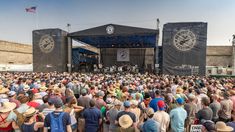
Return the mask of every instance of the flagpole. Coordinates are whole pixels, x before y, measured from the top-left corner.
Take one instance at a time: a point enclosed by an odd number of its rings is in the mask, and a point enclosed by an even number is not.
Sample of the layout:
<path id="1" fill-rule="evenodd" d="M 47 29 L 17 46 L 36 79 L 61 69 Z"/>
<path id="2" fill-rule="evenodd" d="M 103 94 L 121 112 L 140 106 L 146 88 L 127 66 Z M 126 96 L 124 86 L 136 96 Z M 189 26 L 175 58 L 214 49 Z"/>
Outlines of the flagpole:
<path id="1" fill-rule="evenodd" d="M 37 8 L 35 12 L 36 14 L 36 29 L 40 28 L 39 27 L 38 22 L 38 10 Z M 37 6 L 36 5 L 36 7 L 37 7 Z"/>

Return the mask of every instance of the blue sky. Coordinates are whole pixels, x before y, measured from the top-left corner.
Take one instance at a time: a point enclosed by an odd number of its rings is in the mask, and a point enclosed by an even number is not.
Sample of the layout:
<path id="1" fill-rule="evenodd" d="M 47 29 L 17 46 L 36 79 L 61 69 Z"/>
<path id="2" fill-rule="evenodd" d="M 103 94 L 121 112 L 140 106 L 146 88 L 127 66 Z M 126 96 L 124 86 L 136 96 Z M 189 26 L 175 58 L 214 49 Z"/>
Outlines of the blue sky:
<path id="1" fill-rule="evenodd" d="M 207 45 L 231 45 L 230 39 L 232 38 L 232 34 L 235 34 L 235 0 L 0 0 L 0 40 L 4 40 L 30 44 L 32 43 L 32 31 L 38 27 L 39 29 L 48 28 L 59 28 L 66 30 L 67 23 L 71 23 L 71 32 L 85 29 L 110 23 L 148 28 L 156 28 L 156 19 L 160 18 L 160 27 L 162 30 L 163 24 L 170 22 L 208 22 L 208 36 Z M 26 13 L 24 9 L 31 6 L 37 6 L 37 13 Z"/>

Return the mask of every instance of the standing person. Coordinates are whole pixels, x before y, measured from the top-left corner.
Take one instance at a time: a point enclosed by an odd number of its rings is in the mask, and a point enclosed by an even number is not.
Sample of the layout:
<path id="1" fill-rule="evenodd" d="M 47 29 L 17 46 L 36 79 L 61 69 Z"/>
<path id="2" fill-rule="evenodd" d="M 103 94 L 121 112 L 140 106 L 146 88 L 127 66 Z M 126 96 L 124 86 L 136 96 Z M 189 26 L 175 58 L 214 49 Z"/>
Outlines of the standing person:
<path id="1" fill-rule="evenodd" d="M 87 90 L 84 88 L 82 89 L 81 90 L 81 95 L 77 101 L 79 107 L 80 106 L 84 107 L 84 109 L 89 108 L 90 107 L 89 103 L 91 99 L 89 97 L 87 94 Z M 85 121 L 82 115 L 83 112 L 82 112 L 79 117 L 78 119 L 78 123 L 79 127 L 78 126 L 79 131 L 83 132 L 84 130 Z"/>
<path id="2" fill-rule="evenodd" d="M 224 92 L 223 97 L 225 98 L 220 102 L 221 106 L 221 109 L 219 113 L 219 120 L 225 122 L 225 123 L 230 121 L 231 119 L 231 115 L 233 108 L 233 102 L 230 100 L 228 92 Z"/>
<path id="3" fill-rule="evenodd" d="M 75 116 L 76 114 L 76 112 L 80 112 L 83 108 L 80 106 L 82 108 L 78 109 L 80 108 L 75 108 L 76 104 L 76 98 L 73 96 L 68 97 L 66 98 L 66 102 L 64 110 L 64 112 L 70 113 L 69 114 L 71 118 L 71 123 L 72 131 L 75 132 L 76 132 L 78 127 L 77 122 L 77 120 Z"/>
<path id="4" fill-rule="evenodd" d="M 172 109 L 170 113 L 171 127 L 171 131 L 174 132 L 184 132 L 184 126 L 186 117 L 187 119 L 187 114 L 186 109 L 185 111 L 183 107 L 184 101 L 182 98 L 177 98 L 176 101 L 178 105 L 177 108 L 173 109 L 173 111 Z"/>
<path id="5" fill-rule="evenodd" d="M 212 120 L 213 114 L 213 112 L 209 106 L 210 102 L 208 97 L 203 97 L 201 100 L 202 106 L 203 108 L 197 112 L 199 113 L 196 114 L 196 118 L 200 120 L 199 121 L 202 125 L 202 121 L 205 120 Z"/>
<path id="6" fill-rule="evenodd" d="M 100 109 L 104 106 L 106 106 L 106 104 L 103 98 L 105 94 L 104 93 L 103 91 L 99 91 L 98 94 L 98 99 L 97 97 L 95 104 L 96 102 L 96 106 L 99 110 Z"/>
<path id="7" fill-rule="evenodd" d="M 219 119 L 219 114 L 218 116 L 219 112 L 220 108 L 221 110 L 221 106 L 219 102 L 218 103 L 219 96 L 216 94 L 215 93 L 212 97 L 213 101 L 209 106 L 212 110 L 213 111 L 213 115 L 212 120 L 213 122 L 217 122 Z"/>
<path id="8" fill-rule="evenodd" d="M 99 129 L 99 125 L 101 125 L 102 121 L 101 111 L 97 108 L 94 106 L 96 105 L 94 100 L 91 100 L 90 103 L 90 108 L 86 108 L 83 113 L 83 116 L 85 120 L 85 132 L 97 132 Z"/>
<path id="9" fill-rule="evenodd" d="M 157 121 L 153 119 L 154 114 L 154 110 L 152 108 L 148 108 L 146 109 L 147 121 L 143 122 L 145 123 L 140 126 L 140 130 L 144 132 L 161 132 L 160 127 L 159 121 L 158 123 Z"/>
<path id="10" fill-rule="evenodd" d="M 49 107 L 48 100 L 49 100 L 49 96 L 47 95 L 46 95 L 42 97 L 43 102 L 44 103 L 36 108 L 37 110 L 38 108 L 39 112 L 40 112 L 44 111 L 42 110 Z"/>
<path id="11" fill-rule="evenodd" d="M 121 103 L 120 101 L 116 99 L 114 102 L 114 107 L 109 110 L 108 113 L 109 113 L 107 117 L 110 122 L 109 128 L 109 132 L 111 132 L 116 131 L 114 130 L 118 127 L 117 126 L 115 123 L 116 118 L 119 111 L 120 111 Z"/>
<path id="12" fill-rule="evenodd" d="M 24 114 L 25 119 L 23 124 L 20 127 L 22 132 L 37 132 L 39 128 L 43 127 L 44 123 L 42 122 L 36 122 L 37 110 L 34 110 L 36 109 L 32 107 L 27 110 L 26 111 Z M 40 115 L 42 118 L 43 120 L 44 118 L 43 114 L 40 114 Z"/>
<path id="13" fill-rule="evenodd" d="M 230 90 L 230 96 L 231 94 L 230 98 L 233 103 L 233 111 L 235 111 L 235 88 L 234 88 Z M 235 86 L 234 85 L 234 87 L 235 87 Z"/>
<path id="14" fill-rule="evenodd" d="M 158 111 L 154 113 L 153 119 L 158 122 L 160 123 L 160 132 L 167 132 L 169 128 L 170 118 L 169 114 L 164 111 L 166 106 L 164 102 L 165 101 L 160 100 L 157 105 L 158 105 L 159 110 Z"/>
<path id="15" fill-rule="evenodd" d="M 6 120 L 11 111 L 16 108 L 16 104 L 11 102 L 3 102 L 0 108 L 0 132 L 11 132 L 13 130 L 12 125 L 12 121 L 8 121 Z"/>
<path id="16" fill-rule="evenodd" d="M 130 107 L 131 105 L 129 101 L 125 101 L 124 104 L 124 111 L 119 112 L 118 114 L 115 122 L 117 123 L 115 124 L 118 124 L 119 118 L 124 115 L 129 115 L 129 116 L 132 120 L 133 124 L 131 125 L 136 128 L 136 117 L 134 113 L 130 112 Z"/>
<path id="17" fill-rule="evenodd" d="M 195 102 L 194 102 L 196 97 L 195 96 L 195 95 L 191 93 L 191 95 L 190 93 L 188 97 L 189 101 L 189 102 L 184 105 L 184 108 L 187 112 L 186 127 L 187 130 L 189 130 L 190 126 L 194 123 L 196 114 L 196 108 L 197 106 Z"/>
<path id="18" fill-rule="evenodd" d="M 163 100 L 162 96 L 161 98 L 161 94 L 160 90 L 156 90 L 155 93 L 155 98 L 150 101 L 149 106 L 149 107 L 153 108 L 154 112 L 156 112 L 158 110 L 157 105 L 158 101 Z"/>
<path id="19" fill-rule="evenodd" d="M 232 121 L 227 123 L 227 125 L 231 127 L 235 130 L 235 111 L 233 111 L 232 116 Z"/>
<path id="20" fill-rule="evenodd" d="M 54 102 L 57 100 L 53 98 L 49 98 L 48 101 L 48 108 L 44 108 L 42 111 L 43 115 L 45 116 L 50 113 L 54 111 L 55 111 Z M 39 111 L 40 113 L 40 108 Z M 45 96 L 44 95 L 44 97 L 45 97 Z"/>
<path id="21" fill-rule="evenodd" d="M 16 95 L 17 96 L 15 91 L 11 91 L 8 93 L 9 101 L 10 102 L 12 102 L 16 104 L 16 108 L 18 108 L 20 105 L 20 101 L 16 99 Z"/>
<path id="22" fill-rule="evenodd" d="M 7 121 L 13 121 L 12 124 L 12 126 L 15 130 L 15 132 L 19 132 L 20 131 L 19 126 L 21 126 L 23 122 L 24 121 L 20 119 L 22 118 L 19 118 L 29 107 L 27 104 L 29 100 L 29 97 L 28 97 L 24 95 L 23 95 L 19 97 L 19 100 L 21 104 L 16 110 L 10 112 L 10 113 L 7 118 Z"/>
<path id="23" fill-rule="evenodd" d="M 60 97 L 55 97 L 54 105 L 55 107 L 55 111 L 48 114 L 45 119 L 44 124 L 44 132 L 48 132 L 48 128 L 50 128 L 50 131 L 53 132 L 72 132 L 71 125 L 71 119 L 69 114 L 65 112 L 63 112 L 62 105 L 63 107 L 63 102 Z"/>
<path id="24" fill-rule="evenodd" d="M 130 112 L 134 113 L 136 117 L 136 123 L 138 124 L 141 113 L 140 107 L 139 109 L 138 106 L 138 101 L 136 100 L 131 100 L 131 103 Z"/>

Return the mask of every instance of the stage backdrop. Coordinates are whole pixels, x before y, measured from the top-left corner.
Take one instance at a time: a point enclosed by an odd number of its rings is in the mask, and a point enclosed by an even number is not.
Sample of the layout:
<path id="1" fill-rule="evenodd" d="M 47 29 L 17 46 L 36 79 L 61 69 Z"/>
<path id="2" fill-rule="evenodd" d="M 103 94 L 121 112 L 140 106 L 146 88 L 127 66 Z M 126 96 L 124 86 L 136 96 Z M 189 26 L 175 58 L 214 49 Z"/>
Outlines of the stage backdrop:
<path id="1" fill-rule="evenodd" d="M 43 29 L 41 30 L 34 30 L 33 33 L 33 70 L 36 72 L 48 72 L 55 71 L 62 72 L 67 71 L 68 55 L 68 50 L 67 37 L 67 32 L 64 31 L 60 29 Z"/>
<path id="2" fill-rule="evenodd" d="M 164 25 L 163 32 L 163 43 L 162 41 L 163 49 L 163 74 L 180 75 L 205 75 L 206 61 L 206 53 L 207 31 L 207 23 L 199 22 L 193 22 L 191 23 L 169 23 Z"/>

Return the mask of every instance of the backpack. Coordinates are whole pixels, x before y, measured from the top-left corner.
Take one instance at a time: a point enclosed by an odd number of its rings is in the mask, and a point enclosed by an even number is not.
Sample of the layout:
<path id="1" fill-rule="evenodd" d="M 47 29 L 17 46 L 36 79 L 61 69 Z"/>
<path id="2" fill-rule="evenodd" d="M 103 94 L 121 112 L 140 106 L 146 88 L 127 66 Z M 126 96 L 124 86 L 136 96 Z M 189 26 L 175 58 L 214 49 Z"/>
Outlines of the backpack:
<path id="1" fill-rule="evenodd" d="M 55 112 L 50 112 L 52 113 L 49 113 L 51 121 L 50 122 L 50 128 L 51 132 L 66 132 L 64 131 L 63 122 L 63 116 L 65 112 L 60 113 L 58 117 L 56 117 L 52 114 Z"/>
<path id="2" fill-rule="evenodd" d="M 23 113 L 20 113 L 16 110 L 12 111 L 15 113 L 17 117 L 16 122 L 16 123 L 19 127 L 23 124 L 25 120 L 25 115 L 24 117 Z"/>

